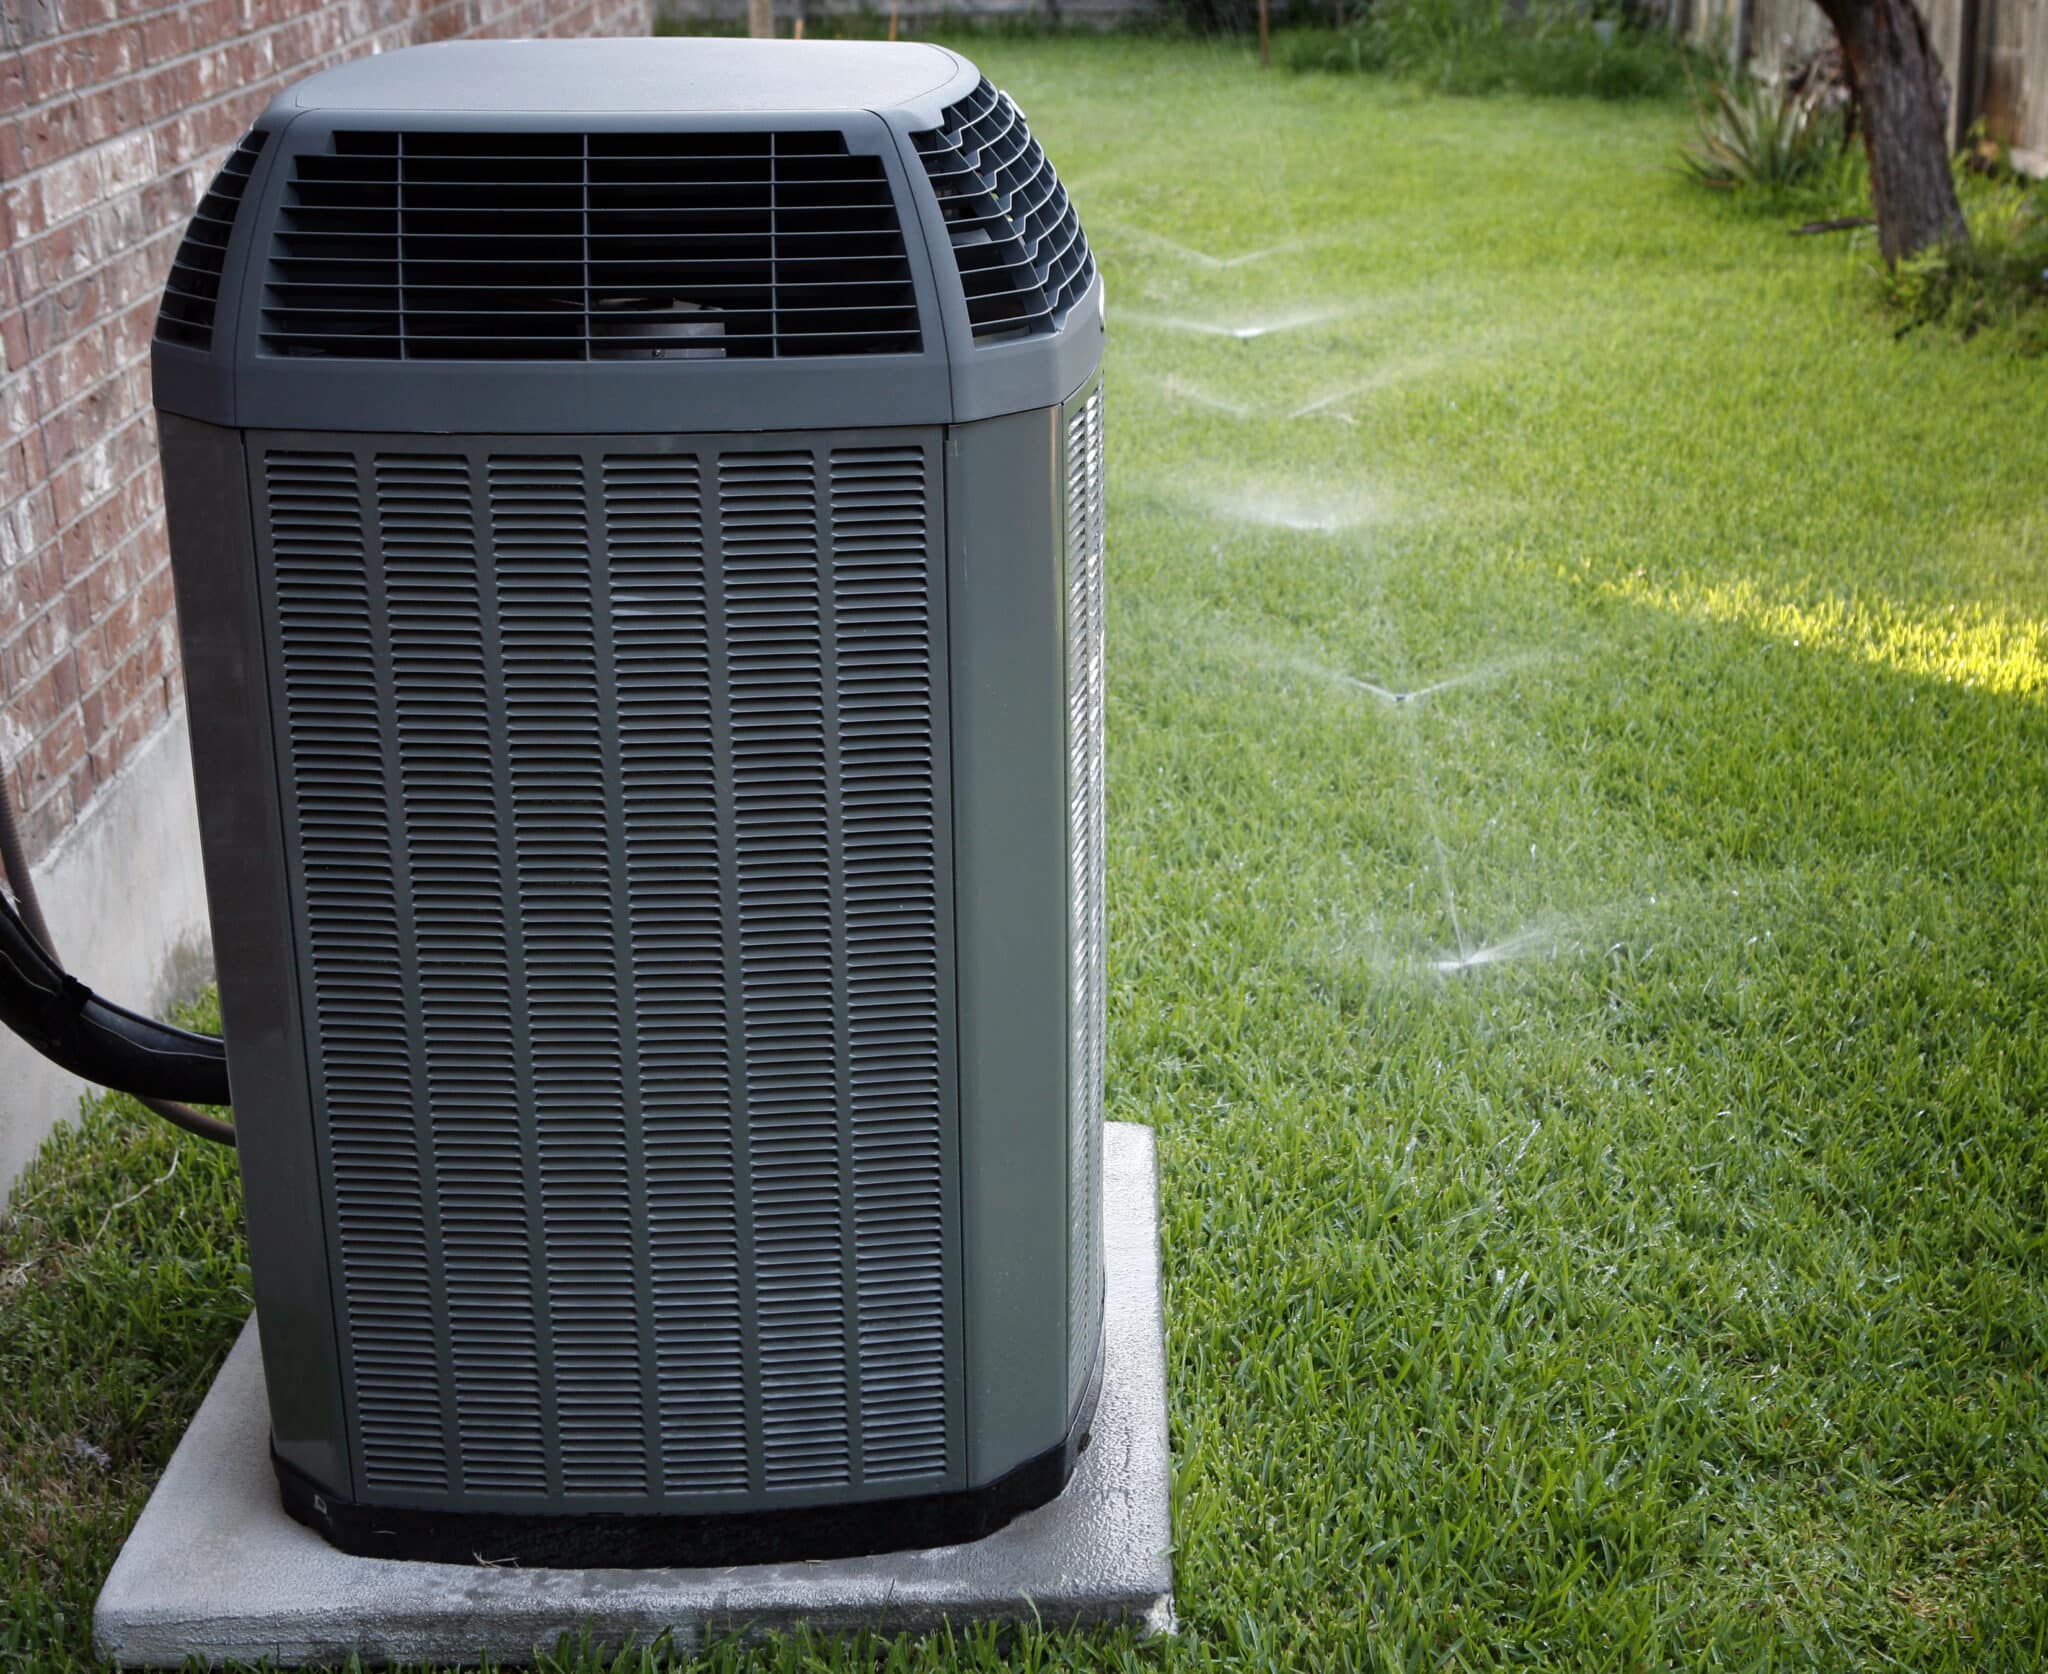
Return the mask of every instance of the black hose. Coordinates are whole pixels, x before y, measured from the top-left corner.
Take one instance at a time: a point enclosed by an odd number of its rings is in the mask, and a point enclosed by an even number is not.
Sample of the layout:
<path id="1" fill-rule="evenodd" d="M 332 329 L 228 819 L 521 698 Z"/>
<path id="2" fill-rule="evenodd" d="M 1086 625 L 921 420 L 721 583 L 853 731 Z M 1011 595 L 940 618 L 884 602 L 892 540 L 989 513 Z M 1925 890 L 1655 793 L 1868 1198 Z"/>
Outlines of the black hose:
<path id="1" fill-rule="evenodd" d="M 140 1095 L 132 1095 L 145 1108 L 174 1125 L 200 1138 L 233 1147 L 237 1144 L 236 1130 L 230 1122 L 211 1116 L 184 1103 Z"/>
<path id="2" fill-rule="evenodd" d="M 0 864 L 21 916 L 42 947 L 54 955 L 55 944 L 35 890 L 15 810 L 11 789 L 0 780 Z"/>
<path id="3" fill-rule="evenodd" d="M 150 1110 L 197 1136 L 232 1145 L 236 1136 L 232 1124 L 187 1107 L 185 1101 L 221 1105 L 230 1102 L 224 1043 L 217 1037 L 193 1033 L 141 1016 L 93 993 L 62 969 L 28 867 L 11 796 L 0 783 L 0 860 L 15 901 L 0 897 L 0 1021 L 45 1056 L 80 1077 L 134 1095 Z"/>
<path id="4" fill-rule="evenodd" d="M 0 1021 L 43 1054 L 83 1078 L 144 1097 L 223 1103 L 229 1096 L 224 1045 L 218 1037 L 199 1035 L 139 1015 L 101 997 L 62 970 L 33 936 L 12 903 L 0 903 Z"/>

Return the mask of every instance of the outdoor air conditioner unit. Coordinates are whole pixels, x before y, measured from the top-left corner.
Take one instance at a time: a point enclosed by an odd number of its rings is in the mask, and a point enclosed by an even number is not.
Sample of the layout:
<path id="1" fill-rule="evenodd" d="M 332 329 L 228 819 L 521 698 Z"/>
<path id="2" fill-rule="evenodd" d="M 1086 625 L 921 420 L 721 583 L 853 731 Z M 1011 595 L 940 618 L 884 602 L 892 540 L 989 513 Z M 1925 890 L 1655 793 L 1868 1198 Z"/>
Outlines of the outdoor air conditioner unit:
<path id="1" fill-rule="evenodd" d="M 956 54 L 923 45 L 644 40 L 442 44 L 365 60 L 312 77 L 276 99 L 206 194 L 170 274 L 153 361 L 205 852 L 277 1471 L 289 1510 L 349 1551 L 468 1561 L 661 1563 L 843 1553 L 971 1539 L 1059 1492 L 1088 1427 L 1101 1343 L 1100 1147 L 1104 1025 L 1102 288 L 1071 204 L 1016 107 Z"/>

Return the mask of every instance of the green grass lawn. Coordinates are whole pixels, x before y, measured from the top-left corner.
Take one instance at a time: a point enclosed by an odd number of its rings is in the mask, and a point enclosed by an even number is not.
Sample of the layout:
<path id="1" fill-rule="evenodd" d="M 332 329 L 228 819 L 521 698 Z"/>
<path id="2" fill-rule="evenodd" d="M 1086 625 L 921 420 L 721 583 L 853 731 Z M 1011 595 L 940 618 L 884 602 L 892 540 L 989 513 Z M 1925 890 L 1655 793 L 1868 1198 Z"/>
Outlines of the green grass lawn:
<path id="1" fill-rule="evenodd" d="M 1372 80 L 1259 76 L 1244 52 L 1151 42 L 982 42 L 973 50 L 1020 98 L 1071 182 L 1108 277 L 1111 336 L 1112 1115 L 1160 1130 L 1182 1637 L 1168 1646 L 1025 1638 L 1016 1661 L 1172 1668 L 2033 1668 L 2048 1660 L 2048 1140 L 2048 977 L 2048 371 L 1945 336 L 1895 337 L 1868 302 L 1867 252 L 1732 214 L 1674 178 L 1682 108 L 1428 99 Z M 111 1112 L 52 1142 L 0 1243 L 0 1662 L 83 1659 L 96 1583 L 243 1312 L 232 1183 L 219 1155 Z M 995 1646 L 782 1647 L 786 1666 L 989 1666 Z M 1291 321 L 1250 341 L 1209 330 Z"/>

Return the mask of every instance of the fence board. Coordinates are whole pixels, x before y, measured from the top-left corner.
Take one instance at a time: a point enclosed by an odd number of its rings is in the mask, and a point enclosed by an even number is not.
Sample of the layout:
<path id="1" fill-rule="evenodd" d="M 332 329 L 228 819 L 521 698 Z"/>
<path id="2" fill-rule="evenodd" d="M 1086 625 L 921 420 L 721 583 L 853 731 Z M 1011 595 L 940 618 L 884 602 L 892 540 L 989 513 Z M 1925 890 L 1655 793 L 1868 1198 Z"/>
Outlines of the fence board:
<path id="1" fill-rule="evenodd" d="M 1992 137 L 2013 149 L 2015 162 L 2034 174 L 2048 174 L 2048 0 L 1920 0 L 1936 52 L 1950 78 L 1953 139 L 1959 147 L 1979 117 Z M 1829 26 L 1813 0 L 1753 0 L 1748 60 L 1758 72 L 1773 77 L 1829 39 Z M 1726 52 L 1737 35 L 1740 0 L 1691 0 L 1675 21 L 1680 33 L 1704 48 Z"/>

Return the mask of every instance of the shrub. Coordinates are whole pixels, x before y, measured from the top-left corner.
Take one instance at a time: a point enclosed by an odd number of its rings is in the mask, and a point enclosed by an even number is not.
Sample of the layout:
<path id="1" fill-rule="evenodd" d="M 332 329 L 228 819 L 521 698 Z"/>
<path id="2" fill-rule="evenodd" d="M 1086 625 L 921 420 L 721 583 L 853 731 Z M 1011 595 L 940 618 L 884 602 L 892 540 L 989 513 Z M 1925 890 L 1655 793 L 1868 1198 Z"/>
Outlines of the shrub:
<path id="1" fill-rule="evenodd" d="M 1256 0 L 1170 0 L 1165 9 L 1181 24 L 1196 34 L 1239 33 L 1255 29 L 1257 20 Z"/>
<path id="2" fill-rule="evenodd" d="M 1378 39 L 1359 29 L 1293 29 L 1276 32 L 1273 39 L 1274 60 L 1284 68 L 1297 73 L 1369 73 L 1385 70 L 1385 61 L 1378 53 Z"/>
<path id="3" fill-rule="evenodd" d="M 1068 34 L 1095 36 L 1105 32 L 1088 19 L 1064 20 L 1051 10 L 987 15 L 953 10 L 949 0 L 921 7 L 915 10 L 906 2 L 897 20 L 900 39 L 963 38 L 1037 39 Z M 804 29 L 808 39 L 881 40 L 889 37 L 890 15 L 887 0 L 864 0 L 863 5 L 828 10 L 822 5 L 805 8 Z M 744 15 L 682 15 L 665 3 L 659 7 L 651 29 L 655 36 L 745 37 L 748 32 Z M 791 7 L 779 3 L 777 34 L 786 40 L 792 33 Z"/>
<path id="4" fill-rule="evenodd" d="M 1585 96 L 1615 99 L 1672 96 L 1689 84 L 1688 51 L 1662 32 L 1627 28 L 1619 19 L 1591 16 L 1578 7 L 1536 5 L 1520 16 L 1505 15 L 1496 0 L 1381 0 L 1348 30 L 1299 31 L 1283 38 L 1276 55 L 1294 71 L 1385 72 L 1453 96 L 1514 92 L 1542 96 Z"/>
<path id="5" fill-rule="evenodd" d="M 1971 234 L 1970 243 L 1929 250 L 1876 273 L 1880 298 L 1902 321 L 1901 334 L 1920 326 L 1943 326 L 1967 338 L 1992 329 L 2007 334 L 2015 350 L 2030 355 L 2048 354 L 2048 185 L 2020 185 L 2004 179 L 1978 183 L 1961 182 Z"/>

